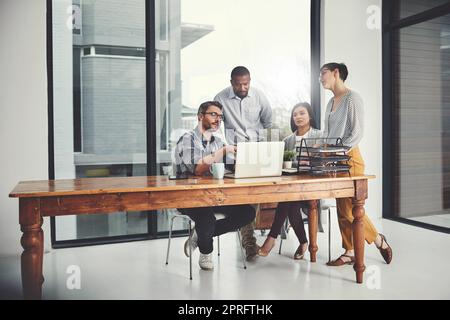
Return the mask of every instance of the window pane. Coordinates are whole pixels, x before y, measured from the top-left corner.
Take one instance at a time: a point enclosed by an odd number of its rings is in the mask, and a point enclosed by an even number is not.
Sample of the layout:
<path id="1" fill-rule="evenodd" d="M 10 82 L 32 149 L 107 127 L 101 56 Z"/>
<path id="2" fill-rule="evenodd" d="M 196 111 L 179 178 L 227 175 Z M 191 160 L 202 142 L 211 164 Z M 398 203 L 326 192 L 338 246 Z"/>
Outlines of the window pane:
<path id="1" fill-rule="evenodd" d="M 72 178 L 113 177 L 146 175 L 146 104 L 145 71 L 145 0 L 122 1 L 118 0 L 53 0 L 54 116 L 54 125 L 55 179 Z M 56 217 L 56 240 L 65 240 L 147 233 L 147 214 L 143 212 L 119 212 L 112 214 L 105 214 Z"/>
<path id="2" fill-rule="evenodd" d="M 398 135 L 396 150 L 397 167 L 396 178 L 396 212 L 398 216 L 426 222 L 437 225 L 450 227 L 450 71 L 450 14 L 442 17 L 401 29 L 397 34 L 398 46 L 396 50 L 396 67 L 395 88 L 397 100 L 395 107 L 396 130 Z"/>
<path id="3" fill-rule="evenodd" d="M 168 1 L 169 7 L 162 0 L 155 2 L 156 12 L 155 33 L 156 45 L 157 123 L 158 169 L 161 174 L 170 171 L 172 151 L 180 136 L 197 125 L 197 110 L 201 102 L 213 99 L 217 93 L 230 85 L 230 74 L 233 67 L 240 65 L 248 67 L 251 73 L 251 85 L 263 91 L 269 100 L 273 111 L 273 128 L 280 128 L 280 139 L 290 134 L 290 110 L 297 102 L 310 100 L 310 0 L 215 0 L 178 0 Z M 158 226 L 159 231 L 167 230 L 167 217 L 173 214 L 173 210 L 164 210 L 164 215 L 159 215 Z M 168 8 L 168 24 L 164 18 L 164 11 Z M 169 36 L 167 40 L 162 35 L 167 27 Z"/>
<path id="4" fill-rule="evenodd" d="M 400 19 L 406 18 L 406 17 L 414 15 L 444 4 L 448 3 L 450 1 L 448 0 L 400 0 L 400 4 L 399 8 L 400 12 Z"/>

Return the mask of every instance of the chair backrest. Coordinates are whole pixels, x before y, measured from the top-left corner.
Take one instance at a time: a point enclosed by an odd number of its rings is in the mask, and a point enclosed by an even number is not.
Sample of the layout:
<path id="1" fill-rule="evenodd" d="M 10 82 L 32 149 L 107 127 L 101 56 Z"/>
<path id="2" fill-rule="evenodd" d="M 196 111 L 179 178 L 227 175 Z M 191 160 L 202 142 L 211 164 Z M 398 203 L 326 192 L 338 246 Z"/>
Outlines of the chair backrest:
<path id="1" fill-rule="evenodd" d="M 214 217 L 215 215 L 216 220 L 220 220 L 226 218 L 226 216 L 224 214 L 220 213 L 214 213 Z"/>
<path id="2" fill-rule="evenodd" d="M 320 204 L 321 210 L 328 210 L 329 208 L 336 207 L 336 203 L 335 199 L 329 198 L 331 199 L 324 199 L 320 200 Z"/>

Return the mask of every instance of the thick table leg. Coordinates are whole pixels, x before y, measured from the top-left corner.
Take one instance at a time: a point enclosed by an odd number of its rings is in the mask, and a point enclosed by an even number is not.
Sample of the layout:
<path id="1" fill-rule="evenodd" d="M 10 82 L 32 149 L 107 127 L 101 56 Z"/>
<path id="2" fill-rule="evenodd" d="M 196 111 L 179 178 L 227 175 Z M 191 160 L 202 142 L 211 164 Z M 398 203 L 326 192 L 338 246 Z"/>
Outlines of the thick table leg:
<path id="1" fill-rule="evenodd" d="M 353 239 L 355 254 L 355 260 L 354 269 L 356 273 L 356 279 L 357 283 L 363 283 L 363 274 L 365 269 L 364 260 L 364 247 L 365 243 L 364 226 L 363 220 L 365 213 L 364 208 L 365 200 L 367 197 L 367 180 L 356 180 L 355 183 L 355 196 L 353 199 L 353 214 L 354 220 L 352 224 Z"/>
<path id="2" fill-rule="evenodd" d="M 24 250 L 21 256 L 21 269 L 23 294 L 25 299 L 42 299 L 42 285 L 44 281 L 43 274 L 43 252 L 44 248 L 43 241 L 43 233 L 42 226 L 43 220 L 40 215 L 39 206 L 39 200 L 31 198 L 29 199 L 21 199 L 19 205 L 20 209 L 19 218 L 22 233 L 21 244 Z"/>
<path id="3" fill-rule="evenodd" d="M 309 201 L 309 210 L 308 223 L 309 239 L 310 243 L 309 246 L 310 256 L 311 262 L 316 262 L 316 254 L 318 250 L 317 241 L 318 218 L 318 214 L 317 209 L 318 204 L 317 200 L 313 200 Z"/>

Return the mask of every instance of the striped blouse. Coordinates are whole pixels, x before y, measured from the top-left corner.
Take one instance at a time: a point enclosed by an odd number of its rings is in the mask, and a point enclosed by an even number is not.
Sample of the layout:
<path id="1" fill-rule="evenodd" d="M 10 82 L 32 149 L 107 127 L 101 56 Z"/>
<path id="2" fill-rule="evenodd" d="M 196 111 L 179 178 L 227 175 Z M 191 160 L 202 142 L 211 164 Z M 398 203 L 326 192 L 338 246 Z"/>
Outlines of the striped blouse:
<path id="1" fill-rule="evenodd" d="M 360 95 L 353 90 L 349 90 L 347 94 L 345 94 L 333 112 L 331 112 L 334 98 L 330 99 L 326 107 L 324 137 L 335 138 L 342 138 L 343 144 L 352 148 L 357 147 L 363 136 L 364 120 L 363 100 Z"/>

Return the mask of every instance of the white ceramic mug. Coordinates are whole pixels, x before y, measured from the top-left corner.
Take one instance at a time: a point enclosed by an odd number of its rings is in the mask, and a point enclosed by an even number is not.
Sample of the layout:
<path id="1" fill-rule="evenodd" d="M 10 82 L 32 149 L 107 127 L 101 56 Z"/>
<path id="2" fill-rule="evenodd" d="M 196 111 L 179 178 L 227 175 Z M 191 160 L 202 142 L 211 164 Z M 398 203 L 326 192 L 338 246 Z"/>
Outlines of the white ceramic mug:
<path id="1" fill-rule="evenodd" d="M 225 167 L 224 163 L 213 163 L 210 168 L 210 171 L 215 179 L 223 179 L 225 171 Z"/>
<path id="2" fill-rule="evenodd" d="M 170 166 L 163 166 L 162 168 L 164 176 L 165 175 L 169 175 L 169 176 L 173 174 L 173 168 L 170 164 Z"/>

